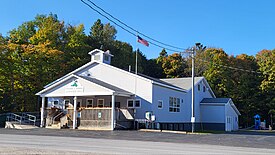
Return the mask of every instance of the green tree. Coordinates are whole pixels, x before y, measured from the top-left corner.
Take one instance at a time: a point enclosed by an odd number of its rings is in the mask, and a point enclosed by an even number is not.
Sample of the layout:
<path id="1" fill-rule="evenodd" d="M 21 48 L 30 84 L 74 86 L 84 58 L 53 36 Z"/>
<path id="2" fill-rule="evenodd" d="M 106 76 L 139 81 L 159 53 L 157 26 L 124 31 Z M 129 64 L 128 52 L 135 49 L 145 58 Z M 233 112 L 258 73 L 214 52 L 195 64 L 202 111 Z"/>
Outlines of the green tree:
<path id="1" fill-rule="evenodd" d="M 128 43 L 123 42 L 116 40 L 113 42 L 113 46 L 112 46 L 108 49 L 110 50 L 112 55 L 114 55 L 114 57 L 112 57 L 111 65 L 112 65 L 125 70 L 128 70 L 129 64 L 134 70 L 135 61 L 135 57 L 133 53 L 133 49 L 131 45 Z"/>
<path id="2" fill-rule="evenodd" d="M 242 68 L 238 70 L 234 69 L 227 69 L 230 73 L 230 79 L 228 87 L 230 97 L 232 98 L 242 115 L 240 119 L 240 125 L 243 126 L 249 127 L 252 123 L 253 125 L 253 117 L 256 113 L 260 114 L 261 109 L 260 103 L 256 101 L 259 100 L 260 94 L 259 86 L 261 81 L 260 75 L 254 71 L 258 71 L 258 66 L 256 60 L 254 56 L 249 56 L 245 54 L 241 54 L 234 57 L 233 56 L 229 57 L 229 63 L 228 65 L 233 67 L 236 68 Z"/>
<path id="3" fill-rule="evenodd" d="M 164 73 L 164 72 L 161 65 L 157 63 L 157 59 L 149 59 L 147 62 L 146 67 L 144 73 L 145 74 L 152 77 L 157 78 L 164 78 L 167 76 Z"/>
<path id="4" fill-rule="evenodd" d="M 64 22 L 59 21 L 56 14 L 51 14 L 48 16 L 44 15 L 40 15 L 36 16 L 34 21 L 32 22 L 35 24 L 35 28 L 38 30 L 29 38 L 29 42 L 34 45 L 43 44 L 47 44 L 47 45 L 55 48 L 60 49 L 62 48 L 63 40 L 65 31 Z"/>
<path id="5" fill-rule="evenodd" d="M 99 18 L 90 29 L 90 32 L 91 44 L 92 42 L 91 46 L 95 48 L 102 48 L 103 50 L 107 50 L 113 44 L 116 37 L 116 33 L 117 33 L 116 29 L 108 23 L 106 24 L 102 24 L 101 20 Z"/>
<path id="6" fill-rule="evenodd" d="M 36 29 L 35 22 L 33 21 L 28 21 L 30 22 L 26 22 L 21 25 L 17 28 L 10 31 L 9 34 L 10 40 L 12 43 L 23 44 L 27 44 L 31 43 L 29 42 L 30 40 L 29 39 L 36 33 Z"/>
<path id="7" fill-rule="evenodd" d="M 207 70 L 203 72 L 204 77 L 206 78 L 209 83 L 211 87 L 214 91 L 217 97 L 222 97 L 229 96 L 228 91 L 229 93 L 229 87 L 228 87 L 230 79 L 229 73 L 227 69 L 224 66 L 228 65 L 228 55 L 221 49 L 209 48 L 204 51 L 206 59 L 210 61 L 206 62 L 205 62 L 207 66 Z"/>
<path id="8" fill-rule="evenodd" d="M 256 59 L 259 66 L 259 69 L 262 74 L 261 75 L 262 80 L 260 85 L 261 93 L 261 98 L 262 99 L 258 100 L 261 106 L 262 116 L 263 114 L 266 119 L 268 118 L 268 113 L 274 109 L 275 105 L 275 60 L 275 50 L 262 50 L 256 55 Z"/>
<path id="9" fill-rule="evenodd" d="M 262 72 L 263 80 L 261 84 L 261 88 L 262 90 L 267 92 L 271 91 L 271 92 L 275 91 L 275 50 L 261 50 L 256 56 L 257 61 L 259 66 L 260 66 L 259 70 Z"/>
<path id="10" fill-rule="evenodd" d="M 65 36 L 64 39 L 64 48 L 60 50 L 64 51 L 64 58 L 63 65 L 66 71 L 71 71 L 86 63 L 90 61 L 90 57 L 87 56 L 87 53 L 92 50 L 92 48 L 88 43 L 88 37 L 85 35 L 84 30 L 84 26 L 85 25 L 81 24 L 77 26 L 67 25 Z"/>
<path id="11" fill-rule="evenodd" d="M 162 60 L 162 66 L 163 70 L 166 75 L 167 78 L 174 78 L 183 77 L 184 75 L 184 69 L 186 68 L 186 64 L 185 61 L 180 54 L 176 53 L 169 55 Z"/>

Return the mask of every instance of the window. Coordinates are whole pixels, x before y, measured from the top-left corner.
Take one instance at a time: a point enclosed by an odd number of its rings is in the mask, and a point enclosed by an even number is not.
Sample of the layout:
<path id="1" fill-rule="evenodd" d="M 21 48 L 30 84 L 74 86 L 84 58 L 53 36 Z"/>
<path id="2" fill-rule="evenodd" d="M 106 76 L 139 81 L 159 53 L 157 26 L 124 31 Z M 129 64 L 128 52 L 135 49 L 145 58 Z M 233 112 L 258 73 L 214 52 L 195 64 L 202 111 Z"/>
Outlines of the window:
<path id="1" fill-rule="evenodd" d="M 109 56 L 104 54 L 104 61 L 109 61 Z"/>
<path id="2" fill-rule="evenodd" d="M 200 84 L 198 84 L 198 91 L 200 91 L 201 87 L 200 89 Z"/>
<path id="3" fill-rule="evenodd" d="M 180 99 L 175 97 L 169 97 L 169 112 L 180 112 Z"/>
<path id="4" fill-rule="evenodd" d="M 141 104 L 140 106 L 140 100 L 135 100 L 135 108 L 140 108 Z"/>
<path id="5" fill-rule="evenodd" d="M 115 102 L 115 106 L 116 108 L 120 108 L 120 102 Z"/>
<path id="6" fill-rule="evenodd" d="M 100 55 L 94 55 L 94 60 L 100 60 Z"/>
<path id="7" fill-rule="evenodd" d="M 161 100 L 159 100 L 158 103 L 158 108 L 161 109 L 162 109 L 163 105 L 163 101 Z"/>
<path id="8" fill-rule="evenodd" d="M 127 107 L 129 108 L 133 108 L 134 107 L 133 102 L 133 100 L 127 100 Z"/>
<path id="9" fill-rule="evenodd" d="M 93 99 L 87 99 L 86 102 L 86 107 L 93 107 Z"/>
<path id="10" fill-rule="evenodd" d="M 64 103 L 65 101 L 65 110 L 68 106 L 69 108 L 70 100 L 70 99 L 65 99 Z"/>
<path id="11" fill-rule="evenodd" d="M 58 105 L 59 103 L 59 101 L 54 101 L 54 105 Z"/>
<path id="12" fill-rule="evenodd" d="M 207 91 L 206 90 L 206 87 L 204 85 L 203 87 L 203 92 Z"/>
<path id="13" fill-rule="evenodd" d="M 139 99 L 135 100 L 135 104 L 133 99 L 128 99 L 127 102 L 127 107 L 130 108 L 140 108 L 141 106 L 141 100 Z"/>
<path id="14" fill-rule="evenodd" d="M 104 99 L 98 99 L 97 102 L 97 106 L 100 107 L 104 107 Z"/>
<path id="15" fill-rule="evenodd" d="M 77 99 L 77 108 L 78 108 L 82 107 L 82 99 Z"/>

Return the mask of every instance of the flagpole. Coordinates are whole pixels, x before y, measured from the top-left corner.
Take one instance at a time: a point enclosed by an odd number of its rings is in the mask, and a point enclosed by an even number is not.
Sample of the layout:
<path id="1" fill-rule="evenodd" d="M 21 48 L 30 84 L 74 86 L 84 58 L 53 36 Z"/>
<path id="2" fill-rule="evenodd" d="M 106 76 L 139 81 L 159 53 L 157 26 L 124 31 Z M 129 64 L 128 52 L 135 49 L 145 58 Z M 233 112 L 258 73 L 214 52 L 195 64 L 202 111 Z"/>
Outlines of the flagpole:
<path id="1" fill-rule="evenodd" d="M 135 85 L 134 100 L 133 106 L 134 108 L 134 130 L 136 127 L 135 122 L 136 124 L 135 119 L 136 110 L 134 106 L 135 106 L 136 98 L 137 94 L 136 96 L 136 92 L 137 88 L 136 89 L 137 85 L 137 78 L 136 76 L 135 79 Z M 135 57 L 135 73 L 137 77 L 138 70 L 137 64 L 138 66 L 137 59 L 138 45 L 137 41 L 136 43 L 136 48 L 137 46 Z M 137 33 L 136 37 L 138 37 L 138 33 Z"/>
<path id="2" fill-rule="evenodd" d="M 137 57 L 138 53 L 137 55 L 138 49 L 138 42 L 136 42 L 136 47 L 137 47 L 136 51 L 135 60 L 135 73 L 137 76 L 138 69 L 137 65 L 138 65 L 137 61 Z M 137 31 L 136 37 L 138 37 L 138 33 Z"/>
<path id="3" fill-rule="evenodd" d="M 135 62 L 135 72 L 136 76 L 138 72 L 138 66 L 137 68 L 138 62 L 137 64 L 137 59 L 138 53 L 137 55 L 138 51 L 138 47 L 136 51 Z"/>
<path id="4" fill-rule="evenodd" d="M 137 95 L 137 83 L 138 67 L 138 53 L 139 49 L 137 48 L 135 57 L 136 57 L 135 60 L 135 75 L 136 73 L 135 80 L 135 88 L 134 92 L 135 90 L 134 97 L 134 103 L 132 104 L 134 104 L 133 108 L 134 106 L 134 119 L 135 117 L 136 109 L 135 107 Z M 148 47 L 149 45 L 149 44 L 146 40 L 141 38 L 140 36 L 139 38 L 138 31 L 136 35 L 137 39 L 136 46 L 137 47 L 138 47 L 138 43 L 140 43 Z M 135 127 L 135 120 L 134 122 L 134 129 Z"/>

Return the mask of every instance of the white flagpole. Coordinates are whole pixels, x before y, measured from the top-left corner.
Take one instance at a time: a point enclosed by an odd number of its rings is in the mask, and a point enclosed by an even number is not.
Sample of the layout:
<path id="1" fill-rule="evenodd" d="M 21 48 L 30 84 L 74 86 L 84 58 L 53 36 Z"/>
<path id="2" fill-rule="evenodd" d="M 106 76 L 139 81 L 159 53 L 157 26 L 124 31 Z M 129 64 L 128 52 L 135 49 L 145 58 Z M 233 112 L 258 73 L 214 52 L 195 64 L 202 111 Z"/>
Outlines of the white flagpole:
<path id="1" fill-rule="evenodd" d="M 134 112 L 134 130 L 136 128 L 135 121 L 135 115 L 136 111 L 135 106 L 136 98 L 137 94 L 136 96 L 137 86 L 137 78 L 136 76 L 135 79 L 135 87 L 134 98 L 133 102 Z M 135 57 L 135 73 L 137 77 L 138 69 L 137 56 L 138 56 L 137 51 L 138 53 L 138 44 L 136 40 L 136 48 L 137 46 Z M 137 38 L 138 36 L 138 32 L 136 36 Z"/>
<path id="2" fill-rule="evenodd" d="M 138 70 L 138 66 L 136 65 L 138 65 L 137 61 L 138 51 L 138 47 L 136 51 L 135 65 L 135 74 L 137 74 Z"/>
<path id="3" fill-rule="evenodd" d="M 135 62 L 135 73 L 137 76 L 138 69 L 137 64 L 138 66 L 137 60 L 138 52 L 137 54 L 138 50 L 138 41 L 136 41 L 136 45 L 137 49 L 136 49 Z M 138 36 L 138 32 L 136 36 L 137 38 Z"/>

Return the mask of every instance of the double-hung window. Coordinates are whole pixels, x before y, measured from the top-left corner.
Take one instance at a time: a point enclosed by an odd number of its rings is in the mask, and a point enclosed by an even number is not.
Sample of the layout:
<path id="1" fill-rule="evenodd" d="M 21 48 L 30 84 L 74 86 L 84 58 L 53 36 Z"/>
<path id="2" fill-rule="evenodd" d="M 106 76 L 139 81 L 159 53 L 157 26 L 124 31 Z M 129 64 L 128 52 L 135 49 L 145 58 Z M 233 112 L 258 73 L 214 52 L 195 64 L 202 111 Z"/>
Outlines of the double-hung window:
<path id="1" fill-rule="evenodd" d="M 180 98 L 173 97 L 169 97 L 169 112 L 180 112 Z"/>
<path id="2" fill-rule="evenodd" d="M 86 102 L 86 107 L 93 107 L 93 99 L 87 99 Z"/>
<path id="3" fill-rule="evenodd" d="M 97 102 L 97 107 L 104 107 L 104 99 L 98 99 Z"/>
<path id="4" fill-rule="evenodd" d="M 133 100 L 135 99 L 128 99 L 127 102 L 127 107 L 130 108 L 140 108 L 141 106 L 141 100 L 139 99 Z"/>

